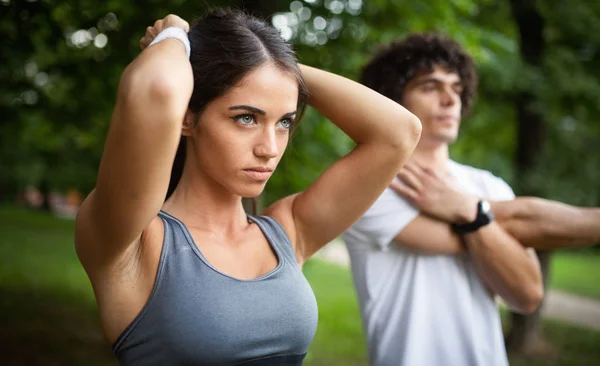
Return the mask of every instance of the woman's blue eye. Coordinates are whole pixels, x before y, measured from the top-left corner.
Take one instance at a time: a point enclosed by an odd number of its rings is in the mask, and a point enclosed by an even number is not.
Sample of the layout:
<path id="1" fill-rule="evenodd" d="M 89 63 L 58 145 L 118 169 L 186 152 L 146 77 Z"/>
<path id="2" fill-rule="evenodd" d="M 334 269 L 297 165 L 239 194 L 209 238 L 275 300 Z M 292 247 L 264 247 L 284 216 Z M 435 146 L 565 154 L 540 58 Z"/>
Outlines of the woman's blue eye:
<path id="1" fill-rule="evenodd" d="M 283 128 L 288 129 L 292 128 L 293 124 L 293 120 L 292 120 L 288 118 L 281 120 L 279 123 Z"/>
<path id="2" fill-rule="evenodd" d="M 243 125 L 249 125 L 253 123 L 254 121 L 254 116 L 249 114 L 245 114 L 245 115 L 236 116 L 235 118 L 237 121 L 238 122 Z"/>

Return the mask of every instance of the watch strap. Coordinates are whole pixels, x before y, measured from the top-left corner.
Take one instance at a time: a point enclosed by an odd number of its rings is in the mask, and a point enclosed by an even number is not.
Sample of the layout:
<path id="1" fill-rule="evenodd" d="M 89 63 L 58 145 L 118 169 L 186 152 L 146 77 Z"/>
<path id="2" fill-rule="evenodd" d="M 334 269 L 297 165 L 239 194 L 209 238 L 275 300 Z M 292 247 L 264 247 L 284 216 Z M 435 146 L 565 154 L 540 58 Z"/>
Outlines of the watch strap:
<path id="1" fill-rule="evenodd" d="M 494 220 L 494 216 L 491 210 L 487 212 L 483 212 L 483 200 L 479 200 L 477 208 L 477 214 L 475 220 L 469 223 L 463 224 L 458 224 L 452 223 L 451 227 L 454 232 L 460 235 L 471 233 L 488 224 Z"/>

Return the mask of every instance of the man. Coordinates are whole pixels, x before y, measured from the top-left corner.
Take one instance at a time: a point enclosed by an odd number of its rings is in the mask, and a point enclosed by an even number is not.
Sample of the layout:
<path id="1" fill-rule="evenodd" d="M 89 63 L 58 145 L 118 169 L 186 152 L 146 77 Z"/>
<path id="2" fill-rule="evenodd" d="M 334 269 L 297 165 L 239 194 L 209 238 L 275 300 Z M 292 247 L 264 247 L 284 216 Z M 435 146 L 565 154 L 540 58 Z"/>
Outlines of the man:
<path id="1" fill-rule="evenodd" d="M 400 103 L 421 120 L 423 128 L 420 142 L 412 157 L 392 183 L 363 217 L 344 234 L 351 260 L 352 271 L 368 345 L 370 364 L 380 366 L 402 365 L 411 366 L 492 366 L 508 364 L 498 310 L 494 299 L 497 294 L 515 311 L 529 313 L 537 308 L 544 295 L 539 263 L 532 248 L 553 248 L 569 245 L 584 245 L 600 241 L 600 210 L 579 208 L 536 198 L 515 198 L 513 191 L 503 180 L 486 171 L 459 164 L 449 159 L 448 147 L 457 137 L 461 117 L 468 113 L 476 87 L 476 76 L 472 60 L 456 42 L 433 34 L 416 34 L 382 49 L 363 70 L 361 78 L 364 84 Z"/>

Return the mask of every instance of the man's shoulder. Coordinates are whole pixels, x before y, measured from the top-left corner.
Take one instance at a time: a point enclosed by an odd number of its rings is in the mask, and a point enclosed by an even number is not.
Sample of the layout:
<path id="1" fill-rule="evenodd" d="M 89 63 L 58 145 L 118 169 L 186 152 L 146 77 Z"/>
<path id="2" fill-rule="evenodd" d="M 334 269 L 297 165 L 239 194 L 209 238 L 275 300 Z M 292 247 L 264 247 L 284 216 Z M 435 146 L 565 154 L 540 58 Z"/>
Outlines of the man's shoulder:
<path id="1" fill-rule="evenodd" d="M 449 159 L 449 165 L 451 172 L 457 172 L 461 174 L 466 174 L 476 176 L 484 177 L 495 176 L 490 171 L 465 164 Z"/>
<path id="2" fill-rule="evenodd" d="M 418 209 L 411 205 L 408 201 L 401 197 L 391 189 L 387 188 L 364 214 L 350 227 L 346 230 L 344 238 L 347 243 L 353 238 L 362 242 L 366 240 L 375 242 L 381 246 L 387 246 L 398 232 L 400 231 L 419 214 Z"/>
<path id="3" fill-rule="evenodd" d="M 468 177 L 468 179 L 487 191 L 490 199 L 496 199 L 501 200 L 514 198 L 514 194 L 509 184 L 503 179 L 490 171 L 457 162 L 453 160 L 449 160 L 449 167 L 452 174 L 464 177 Z"/>
<path id="4" fill-rule="evenodd" d="M 455 174 L 466 175 L 473 179 L 490 181 L 489 180 L 506 182 L 502 178 L 496 175 L 490 171 L 461 163 L 457 162 L 453 160 L 449 160 L 450 167 L 450 171 Z"/>

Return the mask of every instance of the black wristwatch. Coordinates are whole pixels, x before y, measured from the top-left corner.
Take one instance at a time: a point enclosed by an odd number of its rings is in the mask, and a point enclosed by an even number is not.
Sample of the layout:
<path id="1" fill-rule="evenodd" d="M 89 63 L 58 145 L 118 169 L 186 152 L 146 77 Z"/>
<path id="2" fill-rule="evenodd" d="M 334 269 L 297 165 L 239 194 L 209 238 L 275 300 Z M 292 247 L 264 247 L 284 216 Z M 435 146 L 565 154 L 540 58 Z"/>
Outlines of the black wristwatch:
<path id="1" fill-rule="evenodd" d="M 472 222 L 464 224 L 452 224 L 452 230 L 456 233 L 462 235 L 467 234 L 473 232 L 486 225 L 490 223 L 494 220 L 494 216 L 490 205 L 488 201 L 484 200 L 479 200 L 477 208 L 477 214 L 475 220 Z"/>

